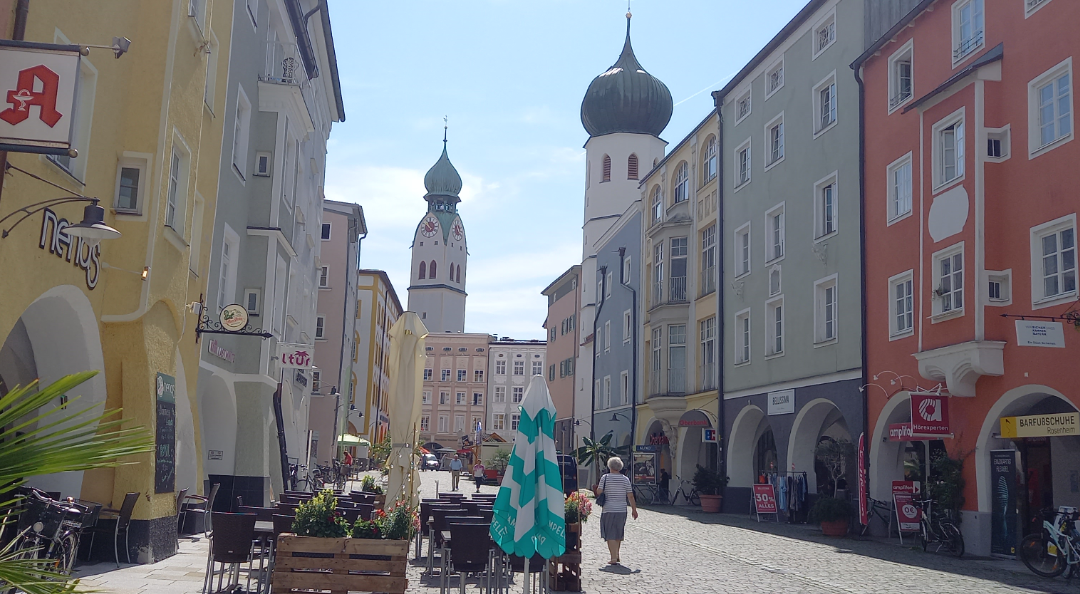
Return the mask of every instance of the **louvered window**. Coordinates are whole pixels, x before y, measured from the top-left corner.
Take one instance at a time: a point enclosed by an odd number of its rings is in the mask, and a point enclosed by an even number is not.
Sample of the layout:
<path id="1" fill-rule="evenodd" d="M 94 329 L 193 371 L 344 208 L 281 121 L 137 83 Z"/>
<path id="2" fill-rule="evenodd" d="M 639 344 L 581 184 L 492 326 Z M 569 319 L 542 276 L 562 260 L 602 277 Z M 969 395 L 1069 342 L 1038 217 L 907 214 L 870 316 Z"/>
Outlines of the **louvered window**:
<path id="1" fill-rule="evenodd" d="M 631 154 L 628 159 L 628 180 L 638 180 L 638 159 L 635 154 Z"/>
<path id="2" fill-rule="evenodd" d="M 602 165 L 602 182 L 609 182 L 611 178 L 611 159 L 609 155 L 604 155 Z"/>

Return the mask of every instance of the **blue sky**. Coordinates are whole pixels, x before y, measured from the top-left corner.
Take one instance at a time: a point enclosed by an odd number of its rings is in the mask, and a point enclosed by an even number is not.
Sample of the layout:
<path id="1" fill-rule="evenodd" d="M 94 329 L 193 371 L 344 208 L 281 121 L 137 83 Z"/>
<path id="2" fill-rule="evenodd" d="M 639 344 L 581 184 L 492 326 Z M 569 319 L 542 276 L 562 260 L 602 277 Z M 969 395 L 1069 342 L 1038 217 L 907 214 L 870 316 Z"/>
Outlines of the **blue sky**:
<path id="1" fill-rule="evenodd" d="M 334 126 L 328 148 L 326 198 L 362 204 L 370 232 L 362 244 L 361 267 L 385 269 L 406 306 L 412 233 L 425 211 L 423 175 L 440 155 L 444 115 L 449 116 L 449 155 L 465 181 L 459 209 L 469 241 L 466 330 L 523 339 L 542 338 L 547 301 L 539 292 L 567 268 L 580 261 L 584 181 L 584 144 L 588 138 L 579 120 L 580 102 L 591 80 L 617 60 L 625 32 L 626 0 L 329 0 L 347 120 Z M 636 55 L 644 68 L 667 84 L 675 101 L 674 115 L 662 137 L 673 146 L 713 108 L 709 92 L 722 86 L 805 4 L 805 0 L 773 0 L 743 3 L 714 0 L 633 0 L 632 38 Z"/>

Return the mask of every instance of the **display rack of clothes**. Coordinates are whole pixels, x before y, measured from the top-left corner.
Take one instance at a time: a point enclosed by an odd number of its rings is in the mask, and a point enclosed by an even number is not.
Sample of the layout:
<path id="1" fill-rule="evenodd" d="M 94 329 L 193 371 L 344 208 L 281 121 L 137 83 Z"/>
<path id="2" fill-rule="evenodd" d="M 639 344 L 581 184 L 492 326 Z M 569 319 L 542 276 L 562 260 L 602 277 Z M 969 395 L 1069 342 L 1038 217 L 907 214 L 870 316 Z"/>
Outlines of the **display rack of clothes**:
<path id="1" fill-rule="evenodd" d="M 760 474 L 758 478 L 758 484 L 772 484 L 775 495 L 777 508 L 779 512 L 783 513 L 788 523 L 806 523 L 806 498 L 808 490 L 807 471 L 774 471 L 770 470 Z"/>

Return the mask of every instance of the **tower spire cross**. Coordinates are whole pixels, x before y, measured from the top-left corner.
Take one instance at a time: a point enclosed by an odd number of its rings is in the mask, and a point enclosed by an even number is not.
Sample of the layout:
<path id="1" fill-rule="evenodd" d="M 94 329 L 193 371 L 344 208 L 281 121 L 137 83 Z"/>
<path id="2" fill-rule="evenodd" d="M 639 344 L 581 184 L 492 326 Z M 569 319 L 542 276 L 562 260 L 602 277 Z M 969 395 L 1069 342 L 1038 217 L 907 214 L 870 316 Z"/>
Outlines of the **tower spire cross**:
<path id="1" fill-rule="evenodd" d="M 444 140 L 444 146 L 447 142 L 448 120 L 448 116 L 444 116 L 444 137 L 443 142 Z"/>

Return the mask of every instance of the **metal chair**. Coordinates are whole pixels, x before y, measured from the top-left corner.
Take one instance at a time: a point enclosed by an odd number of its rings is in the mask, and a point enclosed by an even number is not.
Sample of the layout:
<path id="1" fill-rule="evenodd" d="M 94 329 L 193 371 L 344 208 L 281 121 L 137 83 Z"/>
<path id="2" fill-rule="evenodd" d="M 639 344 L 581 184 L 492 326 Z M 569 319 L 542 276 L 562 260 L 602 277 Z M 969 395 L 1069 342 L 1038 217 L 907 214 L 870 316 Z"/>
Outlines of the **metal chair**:
<path id="1" fill-rule="evenodd" d="M 442 532 L 447 530 L 445 517 L 450 516 L 461 516 L 467 514 L 463 508 L 447 506 L 431 506 L 431 519 L 429 523 L 429 548 L 427 574 L 431 575 L 433 571 L 434 554 L 437 549 L 440 555 L 440 569 L 442 568 L 448 553 L 444 546 Z"/>
<path id="2" fill-rule="evenodd" d="M 176 549 L 179 549 L 182 513 L 184 502 L 188 489 L 187 488 L 179 490 L 175 502 L 176 507 L 175 522 L 177 530 L 176 533 Z"/>
<path id="3" fill-rule="evenodd" d="M 220 483 L 214 483 L 211 487 L 209 494 L 207 496 L 193 495 L 188 495 L 185 499 L 194 501 L 196 506 L 200 503 L 204 505 L 202 510 L 204 514 L 204 522 L 203 531 L 205 536 L 209 536 L 212 531 L 212 514 L 214 503 L 220 487 Z M 194 508 L 189 507 L 188 512 Z"/>
<path id="4" fill-rule="evenodd" d="M 213 593 L 236 590 L 239 586 L 239 565 L 245 562 L 249 564 L 246 591 L 250 589 L 252 551 L 255 532 L 256 514 L 235 514 L 219 512 L 212 512 L 214 529 L 210 537 L 210 547 L 203 589 L 203 593 L 210 594 L 213 587 L 213 578 L 218 575 L 218 585 Z M 226 573 L 230 574 L 228 584 L 223 584 Z M 221 564 L 220 572 L 214 568 L 214 564 Z"/>
<path id="5" fill-rule="evenodd" d="M 120 509 L 102 509 L 100 517 L 107 519 L 115 519 L 116 523 L 113 530 L 114 546 L 114 559 L 119 569 L 119 562 L 118 548 L 120 532 L 124 532 L 125 540 L 125 548 L 127 563 L 131 564 L 129 542 L 129 529 L 131 517 L 135 506 L 141 494 L 140 492 L 128 492 L 125 496 Z M 95 532 L 108 533 L 108 529 L 101 527 L 95 527 Z"/>
<path id="6" fill-rule="evenodd" d="M 539 588 L 533 588 L 533 592 L 541 593 L 547 591 L 547 560 L 538 554 L 535 554 L 529 561 L 529 573 L 525 575 L 525 558 L 515 555 L 509 555 L 507 564 L 510 573 L 523 573 L 523 579 L 535 579 L 539 575 Z"/>
<path id="7" fill-rule="evenodd" d="M 490 593 L 491 583 L 491 554 L 489 546 L 477 546 L 490 542 L 489 530 L 491 525 L 480 522 L 458 522 L 453 520 L 480 520 L 480 518 L 448 518 L 448 526 L 451 534 L 449 567 L 440 576 L 440 594 L 445 593 L 449 585 L 449 575 L 451 571 L 459 575 L 459 594 L 464 594 L 466 584 L 467 574 L 484 572 L 487 579 L 487 589 Z"/>

